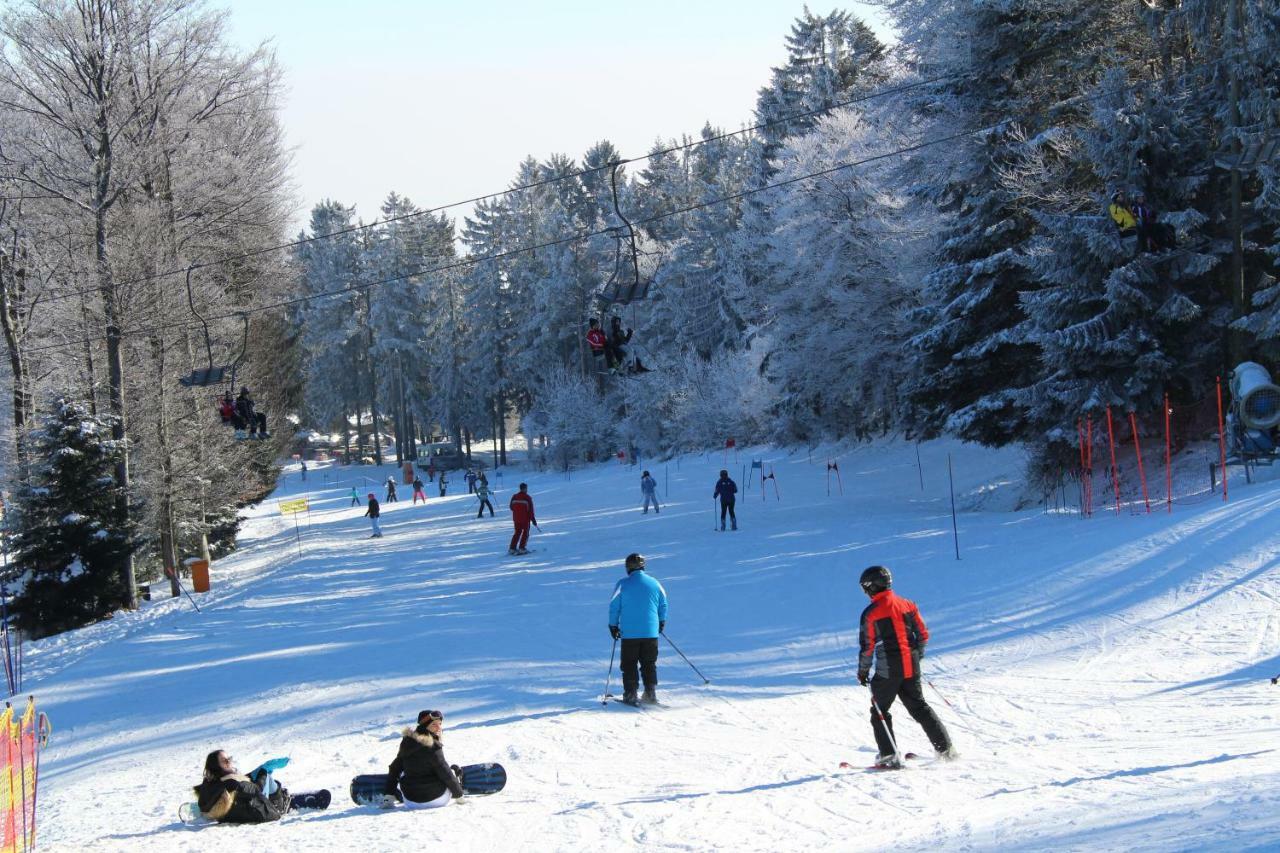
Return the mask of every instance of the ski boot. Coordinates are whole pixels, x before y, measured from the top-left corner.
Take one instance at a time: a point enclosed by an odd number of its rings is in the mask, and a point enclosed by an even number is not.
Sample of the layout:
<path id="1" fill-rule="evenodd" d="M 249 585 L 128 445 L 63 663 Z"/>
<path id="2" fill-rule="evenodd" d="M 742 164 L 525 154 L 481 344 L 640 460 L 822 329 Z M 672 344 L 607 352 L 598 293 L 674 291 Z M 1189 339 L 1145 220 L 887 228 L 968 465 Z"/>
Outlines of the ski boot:
<path id="1" fill-rule="evenodd" d="M 875 768 L 887 770 L 897 770 L 903 768 L 902 760 L 897 756 L 893 754 L 882 754 L 876 756 L 874 763 Z"/>
<path id="2" fill-rule="evenodd" d="M 635 707 L 639 707 L 640 703 L 637 697 L 635 690 L 626 690 L 621 701 L 626 704 Z"/>
<path id="3" fill-rule="evenodd" d="M 738 526 L 737 524 L 736 519 L 732 521 L 732 525 L 731 530 L 734 531 L 738 531 Z"/>
<path id="4" fill-rule="evenodd" d="M 952 745 L 943 750 L 937 750 L 936 753 L 937 757 L 941 760 L 952 761 L 958 760 L 960 756 L 954 745 Z"/>
<path id="5" fill-rule="evenodd" d="M 514 556 L 518 553 L 516 549 L 514 548 L 509 548 L 508 552 L 507 552 L 509 556 Z"/>
<path id="6" fill-rule="evenodd" d="M 726 529 L 725 522 L 721 522 L 719 530 L 723 533 Z"/>
<path id="7" fill-rule="evenodd" d="M 646 687 L 644 690 L 643 695 L 640 701 L 646 705 L 658 705 L 659 703 L 656 696 L 656 689 L 651 687 Z"/>
<path id="8" fill-rule="evenodd" d="M 516 552 L 517 555 L 525 555 L 529 553 L 529 549 L 521 547 Z"/>

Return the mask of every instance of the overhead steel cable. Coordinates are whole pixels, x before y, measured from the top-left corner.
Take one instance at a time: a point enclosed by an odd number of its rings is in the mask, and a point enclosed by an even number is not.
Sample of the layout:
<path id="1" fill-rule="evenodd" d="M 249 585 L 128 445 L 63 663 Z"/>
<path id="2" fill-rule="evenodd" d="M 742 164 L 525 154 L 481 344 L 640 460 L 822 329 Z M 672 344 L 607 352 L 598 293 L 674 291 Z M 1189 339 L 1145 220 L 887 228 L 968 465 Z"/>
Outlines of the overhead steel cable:
<path id="1" fill-rule="evenodd" d="M 286 308 L 312 301 L 355 293 L 420 276 L 435 274 L 589 239 L 596 236 L 610 234 L 614 226 L 581 231 L 529 246 L 524 246 L 480 256 L 470 256 L 439 265 L 421 268 L 387 278 L 351 284 L 340 288 L 211 315 L 205 319 L 212 322 Z M 646 224 L 748 197 L 769 190 L 794 184 L 955 141 L 971 136 L 995 131 L 1009 123 L 1011 119 L 1003 118 L 990 124 L 922 141 L 856 160 L 837 164 L 827 168 L 684 206 L 635 220 L 636 225 Z M 1132 91 L 1145 82 L 1139 81 L 1102 92 L 1077 95 L 1049 104 L 1035 114 L 1042 114 L 1073 103 L 1105 98 Z M 195 328 L 198 324 L 193 320 L 184 320 L 155 326 L 142 326 L 121 330 L 120 337 L 130 337 L 172 329 Z M 27 352 L 32 353 L 95 342 L 105 338 L 104 334 L 32 348 Z"/>

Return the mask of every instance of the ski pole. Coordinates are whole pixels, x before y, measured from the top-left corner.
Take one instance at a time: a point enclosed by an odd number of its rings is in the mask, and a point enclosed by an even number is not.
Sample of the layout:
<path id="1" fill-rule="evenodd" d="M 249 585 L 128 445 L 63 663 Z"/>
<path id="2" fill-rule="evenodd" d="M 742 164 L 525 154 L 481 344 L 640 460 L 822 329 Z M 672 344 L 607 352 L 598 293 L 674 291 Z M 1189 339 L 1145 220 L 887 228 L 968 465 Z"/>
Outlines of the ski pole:
<path id="1" fill-rule="evenodd" d="M 618 643 L 618 639 L 614 638 L 606 681 L 604 692 L 602 699 L 602 705 L 607 705 L 607 700 L 609 696 L 609 690 L 611 679 L 611 674 Z"/>
<path id="2" fill-rule="evenodd" d="M 1272 685 L 1276 685 L 1280 680 L 1280 673 L 1276 676 L 1271 678 L 1271 683 Z"/>
<path id="3" fill-rule="evenodd" d="M 695 672 L 698 676 L 702 678 L 705 684 L 709 684 L 710 680 L 690 661 L 673 641 L 662 631 L 662 636 Z"/>
<path id="4" fill-rule="evenodd" d="M 867 684 L 868 690 L 871 696 L 871 703 L 879 721 L 887 736 L 893 749 L 893 753 L 896 759 L 901 763 L 902 757 L 895 739 L 884 714 L 880 708 L 876 700 L 869 684 Z"/>
<path id="5" fill-rule="evenodd" d="M 170 576 L 183 594 L 185 594 L 188 599 L 197 612 L 201 612 L 199 607 L 191 596 L 182 585 L 178 577 L 176 569 L 166 569 L 166 573 Z"/>

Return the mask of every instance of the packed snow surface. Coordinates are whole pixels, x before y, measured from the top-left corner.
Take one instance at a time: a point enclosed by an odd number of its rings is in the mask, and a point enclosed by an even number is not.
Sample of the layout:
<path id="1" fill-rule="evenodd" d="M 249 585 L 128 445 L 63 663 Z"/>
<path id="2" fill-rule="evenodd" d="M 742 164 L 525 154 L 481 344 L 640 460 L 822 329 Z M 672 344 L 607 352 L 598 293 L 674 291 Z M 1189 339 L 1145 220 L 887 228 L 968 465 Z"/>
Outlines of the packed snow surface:
<path id="1" fill-rule="evenodd" d="M 383 539 L 371 540 L 363 505 L 350 507 L 350 486 L 378 492 L 391 469 L 312 467 L 304 485 L 291 465 L 275 498 L 310 497 L 300 542 L 272 499 L 251 511 L 238 554 L 216 562 L 199 614 L 182 597 L 29 646 L 25 681 L 55 725 L 40 775 L 39 832 L 43 850 L 213 851 L 410 850 L 1151 850 L 1280 848 L 1279 689 L 1268 682 L 1280 667 L 1280 486 L 1233 484 L 1230 503 L 1211 497 L 1151 513 L 1100 509 L 1093 519 L 1012 507 L 1021 459 L 954 443 L 914 445 L 883 442 L 839 453 L 843 496 L 822 455 L 761 450 L 652 462 L 663 512 L 641 514 L 640 470 L 611 463 L 568 475 L 509 468 L 493 480 L 498 518 L 480 520 L 459 476 L 448 498 L 383 505 Z M 954 764 L 924 760 L 902 773 L 866 773 L 874 753 L 866 692 L 855 681 L 858 572 L 873 562 L 890 566 L 898 592 L 918 602 L 933 635 L 925 663 L 927 693 L 964 757 Z M 452 763 L 502 762 L 511 776 L 505 792 L 436 812 L 380 811 L 351 804 L 346 788 L 354 774 L 384 771 L 397 750 L 397 730 L 425 708 L 445 711 L 446 753 Z M 600 702 L 610 657 L 606 604 L 629 551 L 641 551 L 670 596 L 668 634 L 712 682 L 705 685 L 664 641 L 659 662 L 661 710 L 639 711 Z M 333 807 L 262 826 L 183 826 L 177 818 L 209 750 L 226 749 L 243 771 L 274 755 L 293 759 L 279 777 L 293 790 L 333 789 Z M 521 477 L 529 481 L 540 521 L 528 557 L 507 557 L 508 499 Z M 740 480 L 740 532 L 713 531 L 712 483 L 723 464 Z M 921 730 L 898 707 L 895 722 L 903 748 L 931 754 Z M 764 498 L 739 475 L 753 456 L 777 473 Z M 961 559 L 955 559 L 947 484 L 947 453 L 954 457 Z"/>

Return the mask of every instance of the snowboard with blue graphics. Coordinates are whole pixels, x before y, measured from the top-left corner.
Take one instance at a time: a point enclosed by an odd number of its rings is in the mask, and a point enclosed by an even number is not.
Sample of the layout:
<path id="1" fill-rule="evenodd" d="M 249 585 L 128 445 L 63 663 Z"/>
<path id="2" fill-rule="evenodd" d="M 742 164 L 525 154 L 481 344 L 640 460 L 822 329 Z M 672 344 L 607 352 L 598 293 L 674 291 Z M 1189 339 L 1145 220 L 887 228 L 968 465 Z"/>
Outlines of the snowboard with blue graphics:
<path id="1" fill-rule="evenodd" d="M 497 763 L 486 763 L 461 766 L 461 783 L 465 794 L 469 796 L 483 796 L 499 792 L 506 786 L 507 774 L 502 765 Z M 350 792 L 353 802 L 362 805 L 376 805 L 380 804 L 388 782 L 388 774 L 364 774 L 353 778 L 350 787 Z M 402 800 L 398 791 L 395 799 Z"/>

